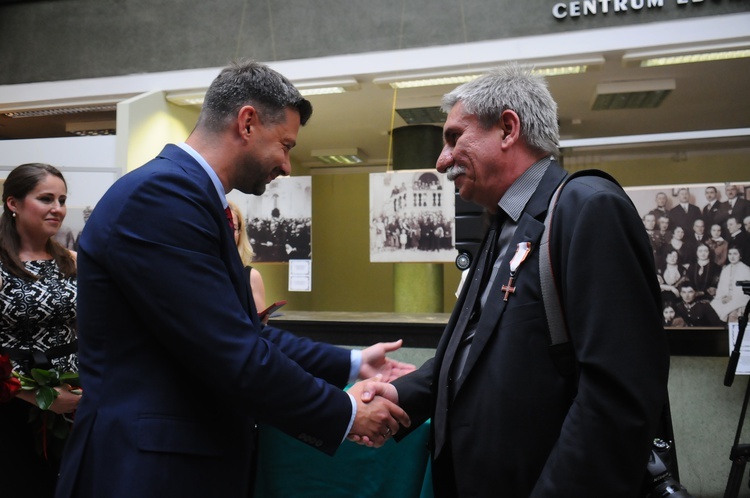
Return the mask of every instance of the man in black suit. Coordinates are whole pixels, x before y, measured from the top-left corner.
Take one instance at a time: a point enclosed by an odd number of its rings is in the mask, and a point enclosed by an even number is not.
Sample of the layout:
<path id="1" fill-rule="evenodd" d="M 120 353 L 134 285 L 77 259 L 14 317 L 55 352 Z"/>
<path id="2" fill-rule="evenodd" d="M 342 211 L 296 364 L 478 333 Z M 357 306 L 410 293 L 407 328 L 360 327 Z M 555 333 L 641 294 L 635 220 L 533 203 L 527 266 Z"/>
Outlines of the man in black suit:
<path id="1" fill-rule="evenodd" d="M 727 219 L 726 226 L 729 234 L 728 241 L 729 247 L 735 246 L 739 250 L 741 261 L 746 264 L 750 264 L 750 233 L 744 231 L 740 220 L 741 219 L 733 215 Z"/>
<path id="2" fill-rule="evenodd" d="M 705 223 L 701 218 L 694 220 L 692 227 L 692 235 L 687 231 L 683 240 L 684 246 L 683 254 L 685 255 L 685 259 L 682 263 L 693 264 L 696 260 L 696 250 L 699 244 L 704 243 L 708 237 L 706 236 L 705 229 Z"/>
<path id="3" fill-rule="evenodd" d="M 678 204 L 670 210 L 670 218 L 673 230 L 675 226 L 680 226 L 685 232 L 685 237 L 687 238 L 693 235 L 693 225 L 694 221 L 701 218 L 701 210 L 695 205 L 690 202 L 690 194 L 688 188 L 680 188 L 678 192 Z"/>
<path id="4" fill-rule="evenodd" d="M 710 228 L 712 225 L 717 224 L 724 228 L 728 212 L 724 202 L 719 201 L 719 195 L 715 186 L 708 186 L 705 190 L 704 194 L 707 201 L 706 205 L 702 209 L 701 217 L 704 221 L 706 226 Z"/>
<path id="5" fill-rule="evenodd" d="M 598 176 L 580 176 L 566 184 L 555 210 L 548 247 L 539 248 L 550 197 L 566 174 L 555 159 L 559 139 L 556 106 L 542 78 L 512 63 L 462 86 L 445 96 L 442 107 L 449 113 L 444 126 L 444 147 L 437 161 L 437 170 L 454 182 L 462 198 L 485 207 L 502 227 L 491 229 L 473 265 L 433 359 L 416 371 L 389 384 L 370 382 L 365 391 L 386 396 L 399 403 L 416 423 L 432 418 L 433 485 L 436 497 L 635 497 L 642 485 L 652 440 L 666 399 L 669 358 L 663 326 L 659 290 L 650 244 L 639 216 L 625 192 L 614 182 Z M 557 370 L 550 349 L 550 332 L 541 292 L 539 255 L 548 249 L 577 365 L 577 375 L 564 376 Z M 612 286 L 625 290 L 613 295 Z"/>
<path id="6" fill-rule="evenodd" d="M 648 213 L 643 216 L 643 223 L 651 245 L 655 263 L 656 265 L 662 252 L 662 248 L 664 244 L 664 241 L 656 227 L 656 219 L 654 213 Z"/>
<path id="7" fill-rule="evenodd" d="M 727 197 L 726 205 L 728 216 L 734 216 L 741 224 L 745 217 L 750 216 L 750 201 L 747 200 L 739 196 L 739 190 L 737 186 L 738 185 L 730 184 L 726 186 L 725 190 Z"/>
<path id="8" fill-rule="evenodd" d="M 670 219 L 670 210 L 667 207 L 668 198 L 665 192 L 658 192 L 655 197 L 656 207 L 649 212 L 654 215 L 657 220 L 661 217 L 665 217 L 668 219 Z M 674 226 L 670 220 L 668 229 L 672 229 Z"/>

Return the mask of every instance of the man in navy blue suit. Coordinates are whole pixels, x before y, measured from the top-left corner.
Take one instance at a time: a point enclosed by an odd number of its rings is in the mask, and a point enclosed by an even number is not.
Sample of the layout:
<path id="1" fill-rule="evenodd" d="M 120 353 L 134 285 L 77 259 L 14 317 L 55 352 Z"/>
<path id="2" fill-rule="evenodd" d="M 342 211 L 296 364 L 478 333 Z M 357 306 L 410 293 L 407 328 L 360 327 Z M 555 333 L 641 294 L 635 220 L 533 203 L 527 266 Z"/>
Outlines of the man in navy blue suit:
<path id="1" fill-rule="evenodd" d="M 341 390 L 347 383 L 379 374 L 391 379 L 414 368 L 385 357 L 401 343 L 377 344 L 362 351 L 351 351 L 299 338 L 287 332 L 261 324 L 235 243 L 225 193 L 235 189 L 259 196 L 276 176 L 290 174 L 289 152 L 295 145 L 298 131 L 311 115 L 312 107 L 285 77 L 260 64 L 248 62 L 229 66 L 210 85 L 197 125 L 184 144 L 166 146 L 157 158 L 118 180 L 96 206 L 83 232 L 79 248 L 78 307 L 81 377 L 85 392 L 65 454 L 56 496 L 60 498 L 152 498 L 170 496 L 245 498 L 250 495 L 257 421 L 262 421 L 326 453 L 333 454 L 349 433 L 368 435 L 377 447 L 409 421 L 402 409 L 389 402 L 371 406 L 360 403 L 362 383 L 354 385 L 348 393 Z"/>

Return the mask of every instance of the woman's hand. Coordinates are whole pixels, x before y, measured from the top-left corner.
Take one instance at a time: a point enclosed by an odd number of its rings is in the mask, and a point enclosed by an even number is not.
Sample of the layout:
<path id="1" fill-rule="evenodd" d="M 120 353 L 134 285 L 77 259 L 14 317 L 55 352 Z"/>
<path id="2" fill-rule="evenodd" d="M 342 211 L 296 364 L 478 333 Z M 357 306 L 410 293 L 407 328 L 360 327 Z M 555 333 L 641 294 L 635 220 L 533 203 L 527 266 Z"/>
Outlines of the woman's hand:
<path id="1" fill-rule="evenodd" d="M 58 393 L 58 395 L 48 409 L 58 414 L 63 414 L 70 413 L 76 410 L 81 397 L 80 390 L 74 393 L 70 385 L 62 386 L 54 388 Z"/>

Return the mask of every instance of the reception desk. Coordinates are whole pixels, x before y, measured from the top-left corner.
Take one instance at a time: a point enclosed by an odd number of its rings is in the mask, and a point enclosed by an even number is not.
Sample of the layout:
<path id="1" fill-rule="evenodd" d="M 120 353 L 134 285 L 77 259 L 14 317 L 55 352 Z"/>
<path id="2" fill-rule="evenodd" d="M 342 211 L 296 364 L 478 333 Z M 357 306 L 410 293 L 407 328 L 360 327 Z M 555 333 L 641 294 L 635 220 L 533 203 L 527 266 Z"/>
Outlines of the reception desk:
<path id="1" fill-rule="evenodd" d="M 399 443 L 389 440 L 382 448 L 370 448 L 345 441 L 333 457 L 328 456 L 271 427 L 260 426 L 258 470 L 256 481 L 256 498 L 354 498 L 380 498 L 387 497 L 410 498 L 433 498 L 427 445 L 429 434 L 429 423 L 425 423 Z"/>
<path id="2" fill-rule="evenodd" d="M 404 348 L 436 348 L 450 315 L 446 313 L 399 313 L 377 312 L 316 312 L 290 311 L 273 318 L 272 325 L 293 332 L 298 335 L 333 344 L 356 346 L 366 346 L 379 342 L 404 339 Z M 683 328 L 665 328 L 671 356 L 726 357 L 729 353 L 726 327 L 713 328 L 683 327 Z"/>

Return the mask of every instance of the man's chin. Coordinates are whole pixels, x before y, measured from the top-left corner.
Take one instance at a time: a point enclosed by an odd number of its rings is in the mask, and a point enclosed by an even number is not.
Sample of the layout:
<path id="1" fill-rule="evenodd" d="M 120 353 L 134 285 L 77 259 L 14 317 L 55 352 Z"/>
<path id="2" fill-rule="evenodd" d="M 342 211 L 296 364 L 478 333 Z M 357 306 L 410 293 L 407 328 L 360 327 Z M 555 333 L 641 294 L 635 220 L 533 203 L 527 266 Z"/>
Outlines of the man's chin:
<path id="1" fill-rule="evenodd" d="M 235 189 L 243 193 L 251 195 L 259 196 L 263 194 L 266 190 L 266 184 L 256 184 L 251 186 L 245 187 L 236 186 Z"/>
<path id="2" fill-rule="evenodd" d="M 472 202 L 472 197 L 470 189 L 466 186 L 464 182 L 465 178 L 462 174 L 454 182 L 454 186 L 458 191 L 459 195 L 463 200 L 467 201 Z"/>

